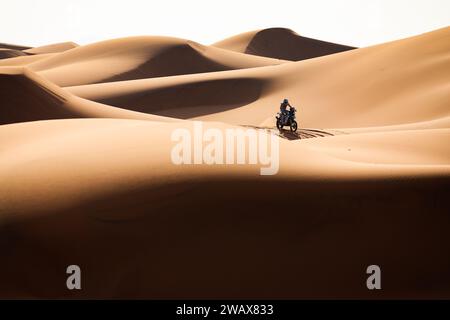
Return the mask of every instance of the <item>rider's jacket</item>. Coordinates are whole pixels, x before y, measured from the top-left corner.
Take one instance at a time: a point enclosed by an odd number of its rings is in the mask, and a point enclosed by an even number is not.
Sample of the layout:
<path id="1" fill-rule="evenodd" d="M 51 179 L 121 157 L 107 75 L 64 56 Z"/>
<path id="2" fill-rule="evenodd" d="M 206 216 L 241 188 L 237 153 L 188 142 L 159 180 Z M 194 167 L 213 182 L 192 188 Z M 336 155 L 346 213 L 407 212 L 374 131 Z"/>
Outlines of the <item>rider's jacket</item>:
<path id="1" fill-rule="evenodd" d="M 280 106 L 280 111 L 284 113 L 287 111 L 287 106 L 290 106 L 289 103 L 282 102 Z"/>

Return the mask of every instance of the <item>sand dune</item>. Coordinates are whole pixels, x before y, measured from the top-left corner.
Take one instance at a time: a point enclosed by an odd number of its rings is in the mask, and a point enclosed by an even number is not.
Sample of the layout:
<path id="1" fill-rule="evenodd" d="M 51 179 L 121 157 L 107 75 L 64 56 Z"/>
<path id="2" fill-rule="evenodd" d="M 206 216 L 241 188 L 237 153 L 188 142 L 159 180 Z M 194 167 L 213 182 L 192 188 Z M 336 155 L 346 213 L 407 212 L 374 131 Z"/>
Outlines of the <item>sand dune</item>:
<path id="1" fill-rule="evenodd" d="M 94 83 L 168 76 L 186 74 L 219 71 L 246 68 L 279 64 L 283 61 L 241 54 L 212 47 L 206 47 L 194 42 L 181 39 L 164 37 L 133 37 L 106 41 L 80 47 L 57 56 L 30 65 L 31 69 L 38 72 L 51 81 L 61 86 L 69 86 Z M 92 68 L 100 71 L 91 73 Z"/>
<path id="2" fill-rule="evenodd" d="M 108 118 L 145 119 L 149 120 L 168 121 L 172 120 L 153 115 L 139 113 L 104 105 L 76 97 L 25 68 L 4 67 L 0 69 L 0 84 L 2 89 L 0 92 L 0 124 L 5 124 L 30 121 L 54 119 L 77 118 L 97 118 L 95 117 Z"/>
<path id="3" fill-rule="evenodd" d="M 11 49 L 0 48 L 0 59 L 5 59 L 22 56 L 26 56 L 27 54 L 19 50 L 15 50 Z"/>
<path id="4" fill-rule="evenodd" d="M 268 29 L 258 30 L 237 35 L 214 44 L 213 46 L 229 50 L 255 55 L 293 61 L 298 61 L 354 49 L 353 47 L 327 42 L 300 36 L 292 30 L 283 28 L 270 28 Z"/>
<path id="5" fill-rule="evenodd" d="M 347 49 L 342 47 L 305 39 L 284 28 L 246 33 L 208 47 L 186 40 L 163 37 L 137 37 L 112 40 L 78 47 L 60 52 L 7 59 L 0 62 L 0 283 L 0 298 L 409 298 L 449 298 L 450 202 L 450 90 L 448 76 L 450 69 L 450 27 L 410 38 L 300 61 L 291 61 Z M 224 165 L 215 164 L 175 165 L 171 159 L 173 131 L 184 128 L 193 135 L 194 119 L 222 134 L 230 129 L 255 128 L 260 134 L 274 132 L 274 115 L 285 96 L 298 108 L 299 131 L 295 134 L 280 130 L 275 138 L 279 145 L 279 172 L 274 175 L 262 176 L 258 164 Z M 375 293 L 365 288 L 365 268 L 373 263 L 383 266 L 383 290 Z M 66 290 L 65 267 L 75 263 L 82 267 L 83 291 Z M 281 57 L 278 48 L 284 47 L 289 56 Z M 264 45 L 274 42 L 274 49 Z"/>
<path id="6" fill-rule="evenodd" d="M 37 47 L 31 48 L 24 50 L 23 51 L 29 54 L 40 54 L 55 53 L 62 52 L 78 47 L 78 44 L 77 44 L 73 42 L 62 42 L 64 43 L 59 43 L 53 44 Z"/>
<path id="7" fill-rule="evenodd" d="M 88 85 L 84 86 L 67 87 L 68 91 L 87 99 L 127 109 L 185 119 L 213 115 L 214 121 L 227 121 L 220 117 L 221 112 L 232 111 L 257 101 L 260 97 L 262 91 L 267 82 L 253 72 L 222 72 L 174 77 L 159 79 L 149 79 Z M 244 124 L 251 123 L 252 119 L 238 118 L 234 119 Z"/>
<path id="8" fill-rule="evenodd" d="M 237 124 L 260 125 L 273 125 L 273 117 L 282 98 L 287 97 L 300 111 L 300 123 L 306 127 L 333 128 L 344 128 L 411 124 L 416 122 L 431 121 L 450 116 L 448 105 L 450 95 L 448 78 L 450 41 L 442 41 L 450 36 L 450 27 L 419 36 L 367 48 L 363 48 L 306 61 L 275 66 L 206 74 L 182 76 L 163 79 L 149 79 L 71 87 L 67 90 L 84 98 L 124 108 L 184 118 L 192 118 Z M 206 85 L 212 90 L 202 90 Z"/>
<path id="9" fill-rule="evenodd" d="M 58 54 L 59 53 L 49 53 L 47 54 L 25 55 L 21 55 L 13 57 L 0 60 L 0 67 L 5 66 L 25 66 L 32 63 L 40 60 L 45 59 Z"/>
<path id="10" fill-rule="evenodd" d="M 0 48 L 16 50 L 23 50 L 30 49 L 30 47 L 18 45 L 13 44 L 1 43 L 0 44 Z"/>
<path id="11" fill-rule="evenodd" d="M 0 61 L 0 66 L 14 66 L 25 65 L 42 59 L 47 58 L 57 53 L 63 52 L 73 48 L 77 47 L 78 45 L 72 42 L 63 42 L 65 43 L 60 43 L 48 45 L 40 47 L 36 47 L 32 48 L 14 45 L 4 44 L 0 44 L 0 59 L 4 59 L 7 61 Z M 16 57 L 19 57 L 19 59 L 8 60 Z"/>

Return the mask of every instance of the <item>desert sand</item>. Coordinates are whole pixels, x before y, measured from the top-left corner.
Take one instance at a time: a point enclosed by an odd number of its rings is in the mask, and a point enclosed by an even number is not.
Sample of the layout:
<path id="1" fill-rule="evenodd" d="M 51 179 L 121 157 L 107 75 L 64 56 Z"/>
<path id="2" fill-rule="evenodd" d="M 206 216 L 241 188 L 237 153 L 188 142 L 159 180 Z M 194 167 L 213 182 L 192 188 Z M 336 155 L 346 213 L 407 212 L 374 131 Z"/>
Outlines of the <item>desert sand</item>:
<path id="1" fill-rule="evenodd" d="M 68 43 L 36 48 L 4 47 L 24 53 L 0 61 L 0 298 L 433 298 L 450 298 L 450 107 L 450 27 L 416 36 L 360 49 L 302 37 L 291 30 L 279 28 L 246 32 L 208 46 L 186 39 L 150 36 L 116 39 L 85 45 Z M 222 132 L 235 128 L 252 128 L 267 133 L 275 133 L 279 146 L 279 173 L 262 177 L 257 164 L 225 165 L 216 164 L 176 165 L 171 161 L 172 133 L 181 128 L 192 132 L 195 122 Z M 283 98 L 287 98 L 298 110 L 299 131 L 295 133 L 275 129 L 275 115 Z M 383 271 L 383 291 L 371 291 L 366 288 L 366 266 L 379 264 Z M 73 264 L 81 266 L 83 290 L 66 290 L 66 266 Z"/>
<path id="2" fill-rule="evenodd" d="M 239 52 L 255 55 L 294 61 L 302 60 L 326 55 L 354 49 L 354 47 L 347 46 L 328 42 L 309 38 L 301 36 L 292 30 L 284 28 L 272 28 L 260 30 L 251 31 L 228 38 L 213 44 L 213 46 Z"/>
<path id="3" fill-rule="evenodd" d="M 78 47 L 78 46 L 79 45 L 73 42 L 62 42 L 64 43 L 59 43 L 36 47 L 23 50 L 22 51 L 29 54 L 37 54 L 56 53 L 62 52 Z"/>
<path id="4" fill-rule="evenodd" d="M 0 61 L 3 59 L 13 58 L 14 57 L 27 56 L 27 54 L 24 50 L 31 49 L 29 47 L 17 45 L 2 43 L 0 43 Z"/>

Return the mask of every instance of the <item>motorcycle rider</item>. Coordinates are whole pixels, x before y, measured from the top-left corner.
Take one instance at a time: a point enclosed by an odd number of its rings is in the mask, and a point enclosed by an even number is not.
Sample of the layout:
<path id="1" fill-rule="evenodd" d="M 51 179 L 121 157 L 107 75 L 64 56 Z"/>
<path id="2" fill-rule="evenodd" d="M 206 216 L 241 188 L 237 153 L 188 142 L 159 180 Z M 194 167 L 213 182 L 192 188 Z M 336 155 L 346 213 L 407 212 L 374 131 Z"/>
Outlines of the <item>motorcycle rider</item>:
<path id="1" fill-rule="evenodd" d="M 289 109 L 293 109 L 293 108 L 290 104 L 287 98 L 285 98 L 281 104 L 280 106 L 281 118 L 283 124 L 285 123 L 288 115 L 287 107 L 291 108 Z"/>

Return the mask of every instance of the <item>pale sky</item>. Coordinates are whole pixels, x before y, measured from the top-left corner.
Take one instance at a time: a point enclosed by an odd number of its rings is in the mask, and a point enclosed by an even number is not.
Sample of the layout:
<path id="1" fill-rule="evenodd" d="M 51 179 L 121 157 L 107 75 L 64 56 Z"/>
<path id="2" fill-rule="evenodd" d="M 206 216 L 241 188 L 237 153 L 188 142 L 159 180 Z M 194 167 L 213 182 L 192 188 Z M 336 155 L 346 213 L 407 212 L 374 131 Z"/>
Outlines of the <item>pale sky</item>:
<path id="1" fill-rule="evenodd" d="M 84 44 L 107 39 L 139 35 L 164 35 L 188 39 L 205 44 L 210 44 L 236 34 L 247 31 L 271 27 L 284 27 L 292 29 L 301 35 L 322 40 L 361 47 L 415 35 L 450 25 L 450 0 L 259 0 L 68 0 L 1 0 L 0 42 L 33 46 L 69 41 Z"/>

